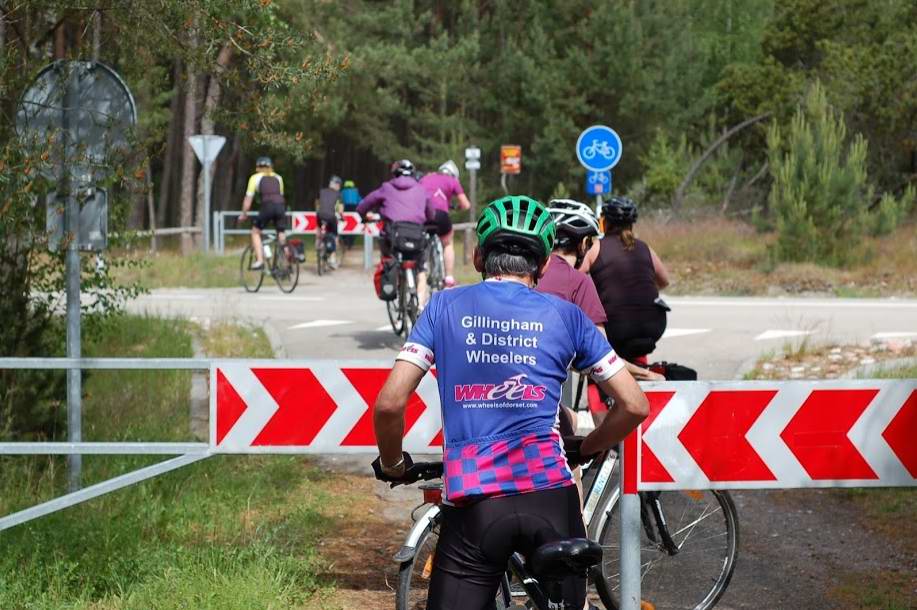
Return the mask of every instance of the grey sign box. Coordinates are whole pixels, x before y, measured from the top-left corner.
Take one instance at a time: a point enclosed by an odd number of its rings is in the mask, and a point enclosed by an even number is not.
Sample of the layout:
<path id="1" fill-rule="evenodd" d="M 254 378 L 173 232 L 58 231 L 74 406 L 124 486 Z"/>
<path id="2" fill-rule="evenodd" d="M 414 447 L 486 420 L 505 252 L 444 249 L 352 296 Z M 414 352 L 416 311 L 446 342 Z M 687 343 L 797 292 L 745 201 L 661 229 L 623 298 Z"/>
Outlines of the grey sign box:
<path id="1" fill-rule="evenodd" d="M 98 252 L 107 248 L 108 217 L 108 197 L 106 189 L 92 188 L 81 191 L 77 196 L 80 206 L 80 222 L 78 244 L 79 249 L 83 251 Z M 53 191 L 47 194 L 46 223 L 50 250 L 55 251 L 59 250 L 64 239 L 65 200 Z"/>

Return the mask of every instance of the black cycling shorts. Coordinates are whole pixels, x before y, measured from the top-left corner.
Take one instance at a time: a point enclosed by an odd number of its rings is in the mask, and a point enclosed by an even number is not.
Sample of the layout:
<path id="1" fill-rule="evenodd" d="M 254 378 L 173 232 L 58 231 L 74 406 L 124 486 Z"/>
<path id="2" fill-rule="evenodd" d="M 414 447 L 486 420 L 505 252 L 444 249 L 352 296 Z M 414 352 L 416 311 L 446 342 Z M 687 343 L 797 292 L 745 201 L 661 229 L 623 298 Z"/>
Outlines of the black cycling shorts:
<path id="1" fill-rule="evenodd" d="M 458 507 L 442 506 L 443 520 L 434 558 L 433 572 L 430 584 L 427 605 L 427 610 L 491 610 L 503 575 L 512 554 L 517 551 L 528 557 L 542 544 L 557 540 L 585 536 L 579 497 L 576 485 L 503 497 L 485 499 L 468 506 Z M 586 591 L 586 578 L 570 577 L 563 584 L 564 601 L 579 609 L 584 606 Z"/>
<path id="2" fill-rule="evenodd" d="M 286 209 L 284 204 L 280 203 L 272 203 L 262 203 L 257 216 L 253 221 L 253 225 L 259 229 L 264 230 L 273 222 L 275 228 L 278 233 L 286 232 Z"/>
<path id="3" fill-rule="evenodd" d="M 338 220 L 336 215 L 332 216 L 325 216 L 319 213 L 318 217 L 318 221 L 322 224 L 324 230 L 327 234 L 331 234 L 338 235 Z"/>
<path id="4" fill-rule="evenodd" d="M 441 237 L 445 236 L 452 232 L 453 228 L 452 222 L 448 212 L 441 210 L 437 210 L 432 222 L 436 227 L 436 234 Z"/>

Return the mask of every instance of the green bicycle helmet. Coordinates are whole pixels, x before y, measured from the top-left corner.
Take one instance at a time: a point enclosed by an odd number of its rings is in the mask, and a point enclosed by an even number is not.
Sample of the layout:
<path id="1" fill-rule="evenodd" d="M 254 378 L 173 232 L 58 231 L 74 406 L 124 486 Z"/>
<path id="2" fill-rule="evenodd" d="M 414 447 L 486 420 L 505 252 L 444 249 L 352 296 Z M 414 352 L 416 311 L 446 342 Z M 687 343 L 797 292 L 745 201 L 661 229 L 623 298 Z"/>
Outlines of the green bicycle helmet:
<path id="1" fill-rule="evenodd" d="M 514 195 L 501 198 L 491 202 L 484 210 L 478 221 L 476 229 L 479 246 L 484 256 L 497 247 L 511 253 L 529 253 L 535 255 L 540 262 L 546 260 L 553 249 L 556 235 L 556 229 L 550 213 L 542 204 L 530 197 Z"/>

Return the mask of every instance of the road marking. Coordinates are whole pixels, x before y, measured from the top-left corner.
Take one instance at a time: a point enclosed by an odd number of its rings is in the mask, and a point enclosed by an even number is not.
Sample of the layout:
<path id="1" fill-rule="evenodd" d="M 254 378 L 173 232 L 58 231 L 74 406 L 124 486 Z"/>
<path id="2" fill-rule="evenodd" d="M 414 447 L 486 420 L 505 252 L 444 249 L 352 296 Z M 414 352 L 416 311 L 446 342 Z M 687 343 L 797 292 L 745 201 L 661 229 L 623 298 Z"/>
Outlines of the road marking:
<path id="1" fill-rule="evenodd" d="M 870 338 L 875 339 L 883 339 L 902 338 L 917 337 L 917 332 L 880 332 L 875 334 Z"/>
<path id="2" fill-rule="evenodd" d="M 815 331 L 807 330 L 809 331 L 801 330 L 768 330 L 754 337 L 755 341 L 795 337 L 809 335 Z"/>
<path id="3" fill-rule="evenodd" d="M 352 323 L 351 321 L 337 320 L 330 320 L 321 319 L 299 324 L 289 327 L 290 330 L 297 329 L 302 329 L 334 326 L 350 324 Z"/>
<path id="4" fill-rule="evenodd" d="M 375 329 L 374 330 L 378 332 L 387 331 L 391 331 L 393 330 L 391 324 L 386 324 L 388 325 L 381 326 Z"/>
<path id="5" fill-rule="evenodd" d="M 661 338 L 672 338 L 707 333 L 712 329 L 691 329 L 671 328 L 667 328 Z"/>
<path id="6" fill-rule="evenodd" d="M 869 299 L 804 299 L 800 298 L 790 299 L 772 299 L 752 297 L 742 298 L 703 299 L 697 298 L 683 297 L 681 298 L 665 298 L 666 303 L 673 306 L 686 307 L 696 306 L 705 307 L 769 307 L 830 308 L 867 308 L 917 309 L 917 300 L 913 299 L 902 300 L 890 299 L 883 300 Z"/>
<path id="7" fill-rule="evenodd" d="M 177 300 L 203 300 L 206 295 L 194 294 L 153 294 L 144 295 L 147 298 L 154 299 Z"/>
<path id="8" fill-rule="evenodd" d="M 310 296 L 298 296 L 294 297 L 276 296 L 270 296 L 264 295 L 262 296 L 257 296 L 258 300 L 273 301 L 288 301 L 313 302 L 324 301 L 326 297 Z"/>

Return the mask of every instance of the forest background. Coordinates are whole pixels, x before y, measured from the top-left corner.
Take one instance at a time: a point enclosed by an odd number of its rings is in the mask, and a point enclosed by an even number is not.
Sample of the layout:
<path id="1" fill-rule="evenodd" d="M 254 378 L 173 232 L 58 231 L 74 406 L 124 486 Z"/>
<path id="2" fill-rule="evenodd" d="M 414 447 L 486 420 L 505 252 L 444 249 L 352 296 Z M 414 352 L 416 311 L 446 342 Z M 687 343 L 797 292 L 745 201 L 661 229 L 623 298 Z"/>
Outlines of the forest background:
<path id="1" fill-rule="evenodd" d="M 498 146 L 512 142 L 523 146 L 523 171 L 509 187 L 546 199 L 553 193 L 581 196 L 584 174 L 572 151 L 580 129 L 597 121 L 615 127 L 624 141 L 624 156 L 614 175 L 615 192 L 631 195 L 648 208 L 738 216 L 774 225 L 771 196 L 777 173 L 773 151 L 768 152 L 768 128 L 786 128 L 816 81 L 825 102 L 846 126 L 837 160 L 843 165 L 856 134 L 864 136 L 864 175 L 857 198 L 874 210 L 884 195 L 907 199 L 917 171 L 917 5 L 907 0 L 655 0 L 522 2 L 490 1 L 152 0 L 148 2 L 78 2 L 59 0 L 3 0 L 0 27 L 0 145 L 10 145 L 15 104 L 29 80 L 52 59 L 97 57 L 121 73 L 136 98 L 140 118 L 135 157 L 117 174 L 124 211 L 114 222 L 133 228 L 200 224 L 201 172 L 185 137 L 193 133 L 217 133 L 229 138 L 215 165 L 213 209 L 237 209 L 255 157 L 268 153 L 286 180 L 293 209 L 308 209 L 331 173 L 354 179 L 364 193 L 386 179 L 389 162 L 406 156 L 428 172 L 450 157 L 461 163 L 465 146 L 476 145 L 484 150 L 479 193 L 482 200 L 499 193 Z M 694 163 L 721 140 L 689 184 L 679 189 Z M 7 174 L 17 169 L 16 159 L 4 159 Z"/>

